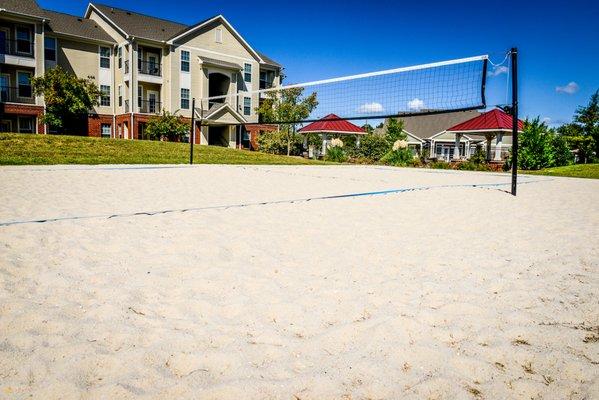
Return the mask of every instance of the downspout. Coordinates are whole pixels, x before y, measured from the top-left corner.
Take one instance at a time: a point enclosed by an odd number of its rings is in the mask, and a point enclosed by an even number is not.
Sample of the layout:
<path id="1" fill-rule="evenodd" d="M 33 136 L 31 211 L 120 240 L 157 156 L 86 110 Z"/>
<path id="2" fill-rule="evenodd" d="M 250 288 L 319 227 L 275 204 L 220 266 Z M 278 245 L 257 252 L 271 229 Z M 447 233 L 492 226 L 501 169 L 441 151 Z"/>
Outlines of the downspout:
<path id="1" fill-rule="evenodd" d="M 133 62 L 134 38 L 132 37 L 128 37 L 130 45 L 129 52 L 129 63 L 130 85 L 130 121 L 129 134 L 133 140 L 133 133 L 134 107 L 136 103 L 134 100 L 134 66 Z"/>

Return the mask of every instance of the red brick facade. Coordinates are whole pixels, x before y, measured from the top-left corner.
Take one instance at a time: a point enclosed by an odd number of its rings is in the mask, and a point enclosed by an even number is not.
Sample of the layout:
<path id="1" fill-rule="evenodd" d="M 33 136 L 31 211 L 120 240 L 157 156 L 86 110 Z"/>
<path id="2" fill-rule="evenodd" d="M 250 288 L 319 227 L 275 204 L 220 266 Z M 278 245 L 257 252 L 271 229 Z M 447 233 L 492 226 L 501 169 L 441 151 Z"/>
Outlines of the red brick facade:
<path id="1" fill-rule="evenodd" d="M 250 137 L 250 144 L 252 150 L 257 150 L 258 148 L 257 138 L 261 132 L 269 132 L 277 130 L 277 125 L 267 124 L 253 124 L 251 125 L 245 125 L 245 130 L 249 133 Z"/>
<path id="2" fill-rule="evenodd" d="M 36 117 L 37 131 L 36 133 L 41 134 L 45 134 L 45 125 L 41 122 L 41 118 L 44 113 L 44 107 L 42 106 L 19 104 L 8 103 L 0 105 L 0 115 L 6 115 L 6 117 L 16 117 L 21 116 Z M 17 127 L 12 127 L 15 132 L 17 131 Z"/>
<path id="3" fill-rule="evenodd" d="M 106 124 L 110 125 L 111 129 L 111 137 L 114 137 L 113 117 L 111 115 L 90 114 L 88 117 L 88 136 L 97 137 L 101 137 L 102 132 L 101 128 L 102 124 Z"/>

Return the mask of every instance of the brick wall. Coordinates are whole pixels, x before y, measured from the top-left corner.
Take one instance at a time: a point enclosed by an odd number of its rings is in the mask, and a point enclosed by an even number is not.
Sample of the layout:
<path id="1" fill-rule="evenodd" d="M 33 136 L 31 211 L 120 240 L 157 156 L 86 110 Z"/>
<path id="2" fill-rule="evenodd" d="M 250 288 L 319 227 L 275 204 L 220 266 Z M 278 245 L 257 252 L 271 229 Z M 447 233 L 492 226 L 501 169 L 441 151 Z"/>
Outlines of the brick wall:
<path id="1" fill-rule="evenodd" d="M 115 137 L 114 136 L 113 117 L 111 115 L 91 114 L 88 117 L 88 136 L 95 137 L 101 137 L 101 124 L 109 124 L 111 127 L 111 137 Z"/>
<path id="2" fill-rule="evenodd" d="M 262 132 L 269 132 L 277 130 L 277 125 L 265 124 L 254 124 L 250 125 L 245 125 L 245 129 L 249 132 L 250 138 L 251 150 L 258 150 L 258 146 L 257 139 L 261 131 Z"/>
<path id="3" fill-rule="evenodd" d="M 16 116 L 32 116 L 36 117 L 37 127 L 37 134 L 45 134 L 45 125 L 41 122 L 41 118 L 44 112 L 44 108 L 41 106 L 18 104 L 0 104 L 0 115 L 4 114 Z"/>

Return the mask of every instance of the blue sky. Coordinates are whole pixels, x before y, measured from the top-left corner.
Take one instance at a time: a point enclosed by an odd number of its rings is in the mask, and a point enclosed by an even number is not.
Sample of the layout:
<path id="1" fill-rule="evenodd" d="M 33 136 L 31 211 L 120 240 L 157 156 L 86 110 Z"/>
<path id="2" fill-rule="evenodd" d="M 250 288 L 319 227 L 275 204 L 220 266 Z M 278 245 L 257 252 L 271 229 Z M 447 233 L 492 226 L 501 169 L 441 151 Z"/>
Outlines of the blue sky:
<path id="1" fill-rule="evenodd" d="M 521 116 L 548 118 L 552 125 L 570 121 L 577 105 L 586 104 L 591 94 L 599 87 L 599 2 L 578 0 L 533 2 L 507 0 L 502 2 L 418 1 L 345 0 L 277 2 L 233 1 L 170 1 L 167 8 L 164 0 L 127 1 L 101 0 L 106 4 L 190 24 L 216 14 L 223 14 L 253 46 L 284 65 L 289 82 L 299 82 L 489 53 L 493 61 L 500 62 L 506 50 L 513 46 L 519 47 Z M 82 0 L 37 0 L 42 7 L 78 15 L 83 15 L 87 2 Z M 489 104 L 505 102 L 506 74 L 489 78 Z"/>

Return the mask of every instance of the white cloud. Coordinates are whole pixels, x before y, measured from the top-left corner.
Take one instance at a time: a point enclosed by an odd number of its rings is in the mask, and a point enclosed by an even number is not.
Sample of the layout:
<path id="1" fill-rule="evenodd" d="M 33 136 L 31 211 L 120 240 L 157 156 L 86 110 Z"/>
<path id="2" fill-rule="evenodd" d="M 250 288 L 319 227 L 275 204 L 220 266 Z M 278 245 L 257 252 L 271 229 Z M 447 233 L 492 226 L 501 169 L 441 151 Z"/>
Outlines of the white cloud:
<path id="1" fill-rule="evenodd" d="M 377 113 L 382 112 L 384 111 L 384 107 L 380 103 L 376 102 L 371 102 L 373 103 L 367 103 L 362 105 L 358 108 L 358 112 L 363 113 Z"/>
<path id="2" fill-rule="evenodd" d="M 422 100 L 418 98 L 415 98 L 408 102 L 408 108 L 411 110 L 419 110 L 423 109 L 425 105 L 423 100 Z"/>
<path id="3" fill-rule="evenodd" d="M 488 74 L 491 78 L 492 77 L 498 76 L 502 74 L 506 74 L 508 72 L 508 68 L 505 66 L 496 66 L 498 67 L 494 67 L 493 71 L 489 71 Z"/>
<path id="4" fill-rule="evenodd" d="M 548 124 L 548 126 L 551 122 L 551 118 L 550 117 L 546 117 L 542 119 L 542 122 Z"/>
<path id="5" fill-rule="evenodd" d="M 579 86 L 576 82 L 572 81 L 567 84 L 568 85 L 562 86 L 557 86 L 556 89 L 555 89 L 557 93 L 573 94 L 579 91 Z"/>

